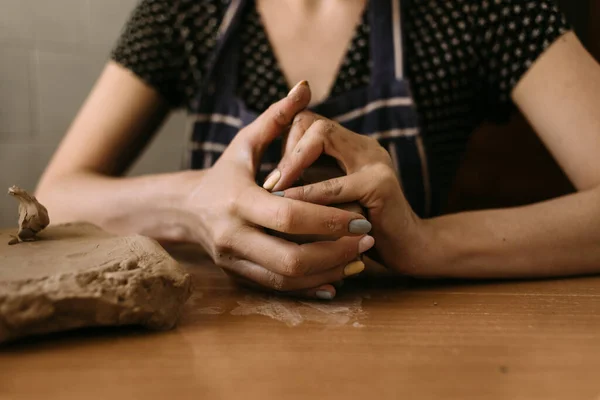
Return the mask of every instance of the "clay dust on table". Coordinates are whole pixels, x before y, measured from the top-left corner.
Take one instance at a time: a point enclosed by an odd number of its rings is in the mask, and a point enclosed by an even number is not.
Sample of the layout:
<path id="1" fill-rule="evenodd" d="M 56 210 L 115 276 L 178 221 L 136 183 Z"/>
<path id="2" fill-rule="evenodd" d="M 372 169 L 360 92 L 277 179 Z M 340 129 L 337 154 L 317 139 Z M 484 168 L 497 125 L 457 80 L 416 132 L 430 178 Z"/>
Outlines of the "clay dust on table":
<path id="1" fill-rule="evenodd" d="M 238 306 L 229 313 L 233 315 L 245 316 L 250 315 L 262 315 L 284 323 L 288 326 L 293 327 L 308 321 L 337 326 L 345 325 L 352 322 L 354 327 L 360 327 L 364 326 L 358 320 L 364 319 L 366 315 L 362 308 L 362 298 L 358 297 L 347 300 L 337 300 L 331 303 L 325 303 L 295 300 L 266 295 L 247 295 L 245 299 L 237 302 Z"/>
<path id="2" fill-rule="evenodd" d="M 350 324 L 357 329 L 366 326 L 361 323 L 367 316 L 367 312 L 363 311 L 362 304 L 363 297 L 356 297 L 351 299 L 335 300 L 329 303 L 314 301 L 305 301 L 259 293 L 246 295 L 243 300 L 236 301 L 236 305 L 232 306 L 230 302 L 206 297 L 200 292 L 194 292 L 188 302 L 186 314 L 191 315 L 220 315 L 228 313 L 235 316 L 262 315 L 281 322 L 290 327 L 294 327 L 306 322 L 314 322 L 334 326 L 340 326 Z"/>
<path id="3" fill-rule="evenodd" d="M 225 308 L 217 305 L 203 306 L 204 293 L 197 291 L 193 293 L 188 301 L 188 304 L 186 312 L 193 315 L 199 314 L 200 315 L 220 315 L 226 312 Z"/>

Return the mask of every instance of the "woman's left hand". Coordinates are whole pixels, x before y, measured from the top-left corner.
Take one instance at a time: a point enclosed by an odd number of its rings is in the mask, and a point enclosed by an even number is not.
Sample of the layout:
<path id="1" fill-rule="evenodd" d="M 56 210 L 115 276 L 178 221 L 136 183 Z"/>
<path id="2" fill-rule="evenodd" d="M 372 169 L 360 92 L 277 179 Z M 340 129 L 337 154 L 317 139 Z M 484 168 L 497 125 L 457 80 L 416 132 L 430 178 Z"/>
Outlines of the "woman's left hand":
<path id="1" fill-rule="evenodd" d="M 421 221 L 412 210 L 404 195 L 389 154 L 375 139 L 349 131 L 337 123 L 308 111 L 304 111 L 296 116 L 289 133 L 285 146 L 283 156 L 277 168 L 281 176 L 273 188 L 273 192 L 282 191 L 285 197 L 322 205 L 333 205 L 354 202 L 360 203 L 368 212 L 367 218 L 374 225 L 371 234 L 377 242 L 376 248 L 378 255 L 385 266 L 403 274 L 420 275 L 415 255 L 422 251 L 421 228 Z M 289 188 L 301 176 L 299 175 L 323 155 L 327 155 L 335 158 L 346 175 L 305 186 Z"/>

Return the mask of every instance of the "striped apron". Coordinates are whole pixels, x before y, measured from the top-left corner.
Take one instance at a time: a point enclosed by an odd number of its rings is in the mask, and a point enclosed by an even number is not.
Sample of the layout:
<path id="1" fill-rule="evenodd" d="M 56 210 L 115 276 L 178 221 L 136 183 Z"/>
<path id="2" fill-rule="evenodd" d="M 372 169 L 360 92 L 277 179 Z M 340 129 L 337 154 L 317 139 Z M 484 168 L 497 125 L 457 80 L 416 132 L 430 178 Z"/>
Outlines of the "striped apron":
<path id="1" fill-rule="evenodd" d="M 411 95 L 408 81 L 404 78 L 403 47 L 401 23 L 400 0 L 370 0 L 369 4 L 371 60 L 373 64 L 370 85 L 325 100 L 309 109 L 337 122 L 351 131 L 376 138 L 382 146 L 388 150 L 395 166 L 406 197 L 414 211 L 423 218 L 431 214 L 431 193 L 426 154 L 418 124 L 418 118 Z M 209 168 L 225 150 L 239 130 L 252 122 L 257 116 L 236 95 L 239 59 L 241 52 L 238 30 L 243 9 L 247 5 L 254 6 L 254 2 L 246 0 L 232 0 L 219 29 L 216 48 L 200 87 L 200 94 L 194 103 L 196 108 L 191 110 L 188 131 L 188 148 L 186 152 L 186 167 L 196 169 Z M 281 156 L 282 143 L 279 138 L 267 150 L 262 162 L 258 179 L 262 181 L 267 173 L 275 168 Z"/>

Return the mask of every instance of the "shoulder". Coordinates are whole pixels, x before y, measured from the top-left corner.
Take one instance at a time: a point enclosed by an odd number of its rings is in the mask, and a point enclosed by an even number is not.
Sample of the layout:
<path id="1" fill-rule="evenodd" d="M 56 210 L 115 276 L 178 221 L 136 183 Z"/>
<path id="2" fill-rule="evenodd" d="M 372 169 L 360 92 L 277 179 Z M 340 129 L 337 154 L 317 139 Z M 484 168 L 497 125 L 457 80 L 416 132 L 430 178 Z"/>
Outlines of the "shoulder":
<path id="1" fill-rule="evenodd" d="M 423 16 L 431 23 L 443 20 L 445 24 L 462 21 L 469 21 L 473 27 L 483 27 L 513 22 L 527 25 L 536 23 L 553 22 L 558 18 L 565 19 L 558 6 L 554 0 L 456 0 L 452 1 L 412 0 L 406 3 L 407 10 L 413 16 Z"/>
<path id="2" fill-rule="evenodd" d="M 179 24 L 186 22 L 200 20 L 197 22 L 214 17 L 221 18 L 230 4 L 232 0 L 141 0 L 136 7 L 131 16 L 129 23 L 136 22 L 148 25 L 157 24 Z"/>
<path id="3" fill-rule="evenodd" d="M 227 10 L 231 4 L 232 0 L 158 0 L 160 1 L 173 4 L 173 17 L 176 29 L 183 39 L 196 42 L 201 42 L 207 39 L 216 37 L 217 32 Z"/>
<path id="4" fill-rule="evenodd" d="M 476 50 L 480 63 L 480 76 L 486 83 L 487 92 L 490 96 L 491 108 L 496 116 L 493 120 L 505 121 L 512 106 L 511 95 L 514 88 L 533 64 L 554 42 L 571 28 L 564 15 L 553 0 L 483 0 L 478 2 L 472 1 L 471 10 L 475 28 Z"/>
<path id="5" fill-rule="evenodd" d="M 193 79 L 201 77 L 204 69 L 204 64 L 213 50 L 218 29 L 231 0 L 141 0 L 130 16 L 112 53 L 112 59 L 133 72 L 158 91 L 174 105 L 180 105 L 187 102 L 188 98 L 192 96 L 195 87 Z"/>
<path id="6" fill-rule="evenodd" d="M 492 27 L 500 29 L 500 33 L 504 32 L 505 30 L 509 32 L 518 28 L 523 29 L 529 28 L 535 30 L 543 26 L 554 25 L 557 21 L 566 24 L 566 20 L 555 1 L 551 0 L 486 0 L 478 1 L 468 0 L 465 9 L 478 27 L 484 29 Z M 549 33 L 553 33 L 551 29 Z"/>

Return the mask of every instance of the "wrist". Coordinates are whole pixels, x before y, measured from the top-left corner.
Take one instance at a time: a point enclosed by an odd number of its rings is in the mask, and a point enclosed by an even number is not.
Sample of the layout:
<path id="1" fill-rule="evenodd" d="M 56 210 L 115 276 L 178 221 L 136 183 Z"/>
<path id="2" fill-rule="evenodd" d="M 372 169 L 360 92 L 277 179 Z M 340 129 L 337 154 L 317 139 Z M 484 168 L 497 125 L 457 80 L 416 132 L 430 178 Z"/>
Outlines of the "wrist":
<path id="1" fill-rule="evenodd" d="M 428 278 L 444 278 L 457 276 L 458 266 L 465 262 L 465 250 L 471 245 L 463 240 L 459 239 L 459 233 L 454 225 L 450 225 L 444 217 L 431 218 L 433 219 L 420 220 L 415 242 L 411 248 L 411 253 L 409 258 L 414 266 L 412 273 L 413 276 Z"/>
<path id="2" fill-rule="evenodd" d="M 430 277 L 435 276 L 435 272 L 437 263 L 437 253 L 435 236 L 435 232 L 430 220 L 422 219 L 418 219 L 413 229 L 414 233 L 409 241 L 406 252 L 407 266 L 409 270 L 407 271 L 409 275 L 417 277 Z"/>
<path id="3" fill-rule="evenodd" d="M 418 277 L 430 276 L 435 274 L 434 268 L 436 258 L 431 249 L 435 247 L 433 239 L 435 233 L 431 225 L 429 220 L 421 219 L 411 211 L 400 221 L 397 223 L 393 231 L 395 233 L 389 240 L 391 249 L 393 249 L 393 256 L 391 262 L 387 262 L 392 269 L 403 275 L 408 275 Z"/>
<path id="4" fill-rule="evenodd" d="M 147 211 L 146 223 L 141 222 L 140 233 L 162 241 L 177 242 L 194 242 L 194 236 L 196 216 L 195 210 L 189 206 L 189 192 L 196 186 L 202 171 L 181 171 L 162 175 L 153 179 L 147 177 L 146 186 L 147 193 L 138 193 L 140 199 L 144 199 L 145 206 L 141 207 Z M 158 191 L 159 195 L 155 196 Z"/>
<path id="5" fill-rule="evenodd" d="M 199 231 L 203 231 L 204 221 L 202 210 L 207 207 L 203 207 L 202 197 L 204 190 L 202 189 L 203 177 L 208 170 L 205 169 L 201 170 L 189 170 L 178 172 L 173 186 L 178 191 L 173 198 L 173 207 L 180 211 L 177 224 L 182 234 L 185 235 L 185 241 L 197 243 L 202 243 L 202 236 Z"/>

